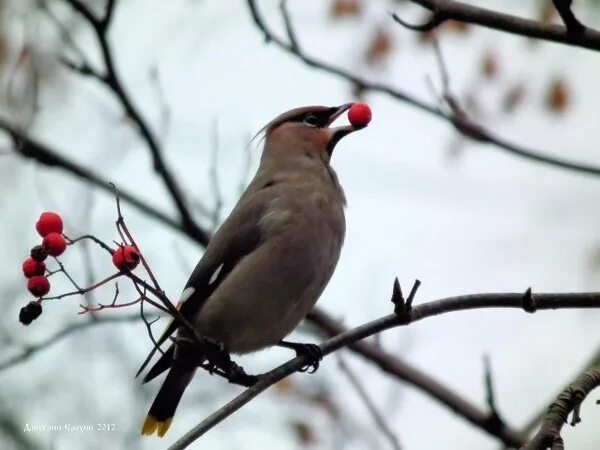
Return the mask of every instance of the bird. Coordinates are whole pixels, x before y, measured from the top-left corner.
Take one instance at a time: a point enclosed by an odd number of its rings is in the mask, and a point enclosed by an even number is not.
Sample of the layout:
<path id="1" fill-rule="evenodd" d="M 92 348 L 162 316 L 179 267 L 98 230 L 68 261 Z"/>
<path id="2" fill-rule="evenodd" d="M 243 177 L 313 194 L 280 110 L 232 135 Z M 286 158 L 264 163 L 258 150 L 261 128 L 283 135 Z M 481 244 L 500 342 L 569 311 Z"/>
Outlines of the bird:
<path id="1" fill-rule="evenodd" d="M 299 354 L 310 354 L 315 345 L 283 341 L 311 310 L 331 279 L 339 259 L 345 235 L 345 194 L 330 163 L 334 148 L 344 136 L 362 128 L 364 124 L 332 127 L 333 122 L 355 104 L 348 103 L 340 106 L 309 106 L 292 109 L 276 117 L 256 134 L 264 134 L 264 144 L 257 172 L 226 219 L 211 238 L 204 253 L 183 289 L 178 305 L 179 312 L 202 336 L 217 342 L 232 354 L 246 354 L 277 345 L 293 349 Z M 143 423 L 142 434 L 164 436 L 170 427 L 182 395 L 193 377 L 197 366 L 182 362 L 191 356 L 190 346 L 180 345 L 176 337 L 173 342 L 144 377 L 143 384 L 168 370 L 167 375 Z M 156 343 L 160 346 L 176 333 L 182 343 L 189 332 L 175 320 L 172 320 Z M 137 373 L 143 372 L 157 348 L 156 344 Z"/>

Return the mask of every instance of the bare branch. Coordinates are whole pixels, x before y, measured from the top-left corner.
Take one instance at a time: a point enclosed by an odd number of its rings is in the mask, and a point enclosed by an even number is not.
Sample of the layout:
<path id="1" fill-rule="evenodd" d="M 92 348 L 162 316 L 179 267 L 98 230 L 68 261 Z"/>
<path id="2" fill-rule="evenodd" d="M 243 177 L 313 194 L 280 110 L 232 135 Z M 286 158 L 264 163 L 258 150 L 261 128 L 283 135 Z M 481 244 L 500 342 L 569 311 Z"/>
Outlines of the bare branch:
<path id="1" fill-rule="evenodd" d="M 50 347 L 54 344 L 71 335 L 82 330 L 101 324 L 112 323 L 121 323 L 134 322 L 141 319 L 137 313 L 133 315 L 105 316 L 86 321 L 79 321 L 67 326 L 61 330 L 45 340 L 35 344 L 27 344 L 20 353 L 5 360 L 0 363 L 0 371 L 7 369 L 25 361 L 37 353 Z"/>
<path id="2" fill-rule="evenodd" d="M 470 23 L 512 34 L 530 37 L 546 41 L 555 42 L 598 51 L 600 47 L 600 32 L 583 26 L 574 16 L 570 9 L 571 0 L 553 0 L 567 26 L 544 24 L 531 20 L 468 4 L 453 0 L 410 0 L 422 6 L 430 11 L 442 21 L 450 19 L 463 22 Z"/>
<path id="3" fill-rule="evenodd" d="M 100 22 L 90 9 L 83 3 L 79 0 L 63 0 L 67 3 L 78 13 L 88 21 L 95 28 L 99 26 Z"/>
<path id="4" fill-rule="evenodd" d="M 429 302 L 412 308 L 405 318 L 392 314 L 359 326 L 351 330 L 336 336 L 319 345 L 324 357 L 348 345 L 388 329 L 409 324 L 426 318 L 450 312 L 484 308 L 523 308 L 523 293 L 494 293 L 457 296 Z M 219 423 L 224 420 L 268 388 L 282 379 L 302 369 L 309 361 L 308 356 L 299 356 L 261 376 L 258 382 L 211 415 L 192 429 L 173 445 L 168 450 L 176 450 L 185 448 Z M 536 301 L 537 309 L 580 308 L 600 308 L 600 293 L 569 293 L 563 294 L 536 294 Z"/>
<path id="5" fill-rule="evenodd" d="M 90 11 L 77 0 L 63 0 L 73 6 L 76 11 L 89 23 L 95 32 L 105 66 L 106 73 L 101 79 L 105 85 L 109 88 L 118 100 L 128 116 L 136 126 L 142 138 L 149 150 L 153 160 L 154 169 L 165 185 L 179 213 L 183 227 L 194 233 L 201 232 L 190 212 L 178 182 L 167 166 L 162 154 L 162 150 L 158 141 L 141 113 L 134 104 L 124 86 L 116 69 L 112 49 L 107 37 L 107 31 L 112 17 L 115 4 L 115 0 L 109 0 L 107 5 L 106 16 L 101 20 L 96 19 Z"/>
<path id="6" fill-rule="evenodd" d="M 338 362 L 339 367 L 346 376 L 365 405 L 379 428 L 390 443 L 390 447 L 395 450 L 401 450 L 401 448 L 398 437 L 393 432 L 388 425 L 383 415 L 377 408 L 373 401 L 359 379 L 345 362 L 342 357 L 339 357 Z"/>
<path id="7" fill-rule="evenodd" d="M 107 0 L 107 1 L 104 18 L 101 20 L 101 24 L 100 25 L 104 32 L 106 32 L 106 31 L 109 26 L 110 25 L 115 8 L 116 4 L 116 0 Z"/>
<path id="8" fill-rule="evenodd" d="M 404 27 L 410 30 L 423 32 L 430 31 L 438 27 L 445 20 L 441 14 L 434 12 L 429 19 L 425 22 L 417 25 L 408 23 L 401 18 L 395 13 L 390 13 L 393 19 L 398 23 Z"/>
<path id="9" fill-rule="evenodd" d="M 300 53 L 301 51 L 291 20 L 287 6 L 287 0 L 281 0 L 280 4 L 280 8 L 282 16 L 284 20 L 285 29 L 290 42 L 291 49 L 295 52 Z"/>
<path id="10" fill-rule="evenodd" d="M 497 408 L 496 402 L 496 398 L 494 388 L 492 371 L 490 361 L 489 355 L 484 355 L 483 361 L 484 363 L 484 382 L 486 394 L 486 402 L 488 406 L 489 410 L 489 421 L 493 423 L 503 424 L 504 422 L 501 417 Z"/>
<path id="11" fill-rule="evenodd" d="M 549 407 L 539 431 L 523 448 L 523 450 L 545 450 L 550 447 L 553 450 L 564 449 L 563 442 L 560 433 L 563 426 L 567 421 L 568 415 L 572 412 L 572 419 L 570 425 L 574 426 L 582 420 L 579 415 L 580 407 L 583 401 L 591 391 L 600 385 L 600 365 L 587 370 L 576 378 L 570 385 L 566 387 L 563 391 Z"/>
<path id="12" fill-rule="evenodd" d="M 553 3 L 567 29 L 567 33 L 573 35 L 579 35 L 585 31 L 585 27 L 575 16 L 571 8 L 572 4 L 572 0 L 553 0 Z"/>
<path id="13" fill-rule="evenodd" d="M 520 447 L 525 441 L 525 436 L 516 431 L 509 428 L 506 424 L 491 420 L 489 413 L 470 403 L 461 395 L 410 364 L 398 356 L 384 351 L 376 345 L 364 340 L 349 344 L 348 348 L 377 366 L 387 374 L 405 382 L 439 402 L 477 427 L 496 437 L 508 447 Z M 328 337 L 332 337 L 347 332 L 348 330 L 321 310 L 316 309 L 309 315 L 308 320 L 318 326 L 320 330 L 325 332 Z"/>
<path id="14" fill-rule="evenodd" d="M 88 168 L 78 164 L 54 150 L 32 139 L 7 121 L 0 118 L 0 129 L 10 135 L 14 143 L 14 151 L 23 157 L 32 159 L 46 166 L 59 168 L 111 194 L 115 193 L 106 178 Z M 162 212 L 133 194 L 120 189 L 120 195 L 123 200 L 148 216 L 157 220 L 170 228 L 185 234 L 203 246 L 207 245 L 209 238 L 208 232 L 199 228 L 194 230 L 184 227 L 182 223 L 171 218 Z"/>

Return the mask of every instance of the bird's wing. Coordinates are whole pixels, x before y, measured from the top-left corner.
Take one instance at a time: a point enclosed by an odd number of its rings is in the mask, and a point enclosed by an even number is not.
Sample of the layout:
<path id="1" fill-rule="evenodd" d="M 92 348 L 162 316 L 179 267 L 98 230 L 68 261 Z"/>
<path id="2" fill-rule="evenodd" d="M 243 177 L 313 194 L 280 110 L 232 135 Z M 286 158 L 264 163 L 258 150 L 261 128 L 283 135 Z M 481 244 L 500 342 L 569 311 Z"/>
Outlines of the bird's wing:
<path id="1" fill-rule="evenodd" d="M 195 268 L 186 284 L 178 303 L 177 308 L 185 319 L 192 321 L 206 300 L 241 259 L 259 246 L 263 238 L 259 221 L 269 200 L 269 193 L 267 188 L 252 194 L 246 193 L 240 200 L 230 215 L 213 236 L 203 256 Z M 179 323 L 172 319 L 148 356 L 138 371 L 136 377 L 144 370 L 157 350 L 179 327 Z"/>

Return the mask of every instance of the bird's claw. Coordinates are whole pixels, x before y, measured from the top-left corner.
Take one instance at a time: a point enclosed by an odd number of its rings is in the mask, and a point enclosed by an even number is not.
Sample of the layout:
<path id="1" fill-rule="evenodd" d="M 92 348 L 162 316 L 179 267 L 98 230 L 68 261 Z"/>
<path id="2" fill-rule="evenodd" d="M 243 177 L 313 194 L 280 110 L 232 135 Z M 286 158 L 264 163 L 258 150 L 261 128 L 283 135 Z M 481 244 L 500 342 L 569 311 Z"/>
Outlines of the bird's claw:
<path id="1" fill-rule="evenodd" d="M 312 373 L 316 372 L 319 367 L 321 361 L 323 357 L 323 353 L 320 347 L 315 344 L 309 343 L 307 344 L 299 344 L 295 347 L 295 351 L 297 356 L 303 356 L 309 359 L 305 365 L 300 368 L 300 372 L 305 372 Z"/>
<path id="2" fill-rule="evenodd" d="M 260 377 L 255 375 L 250 375 L 245 372 L 243 368 L 234 362 L 232 362 L 230 366 L 226 375 L 230 383 L 241 385 L 247 387 L 251 387 L 259 381 Z"/>

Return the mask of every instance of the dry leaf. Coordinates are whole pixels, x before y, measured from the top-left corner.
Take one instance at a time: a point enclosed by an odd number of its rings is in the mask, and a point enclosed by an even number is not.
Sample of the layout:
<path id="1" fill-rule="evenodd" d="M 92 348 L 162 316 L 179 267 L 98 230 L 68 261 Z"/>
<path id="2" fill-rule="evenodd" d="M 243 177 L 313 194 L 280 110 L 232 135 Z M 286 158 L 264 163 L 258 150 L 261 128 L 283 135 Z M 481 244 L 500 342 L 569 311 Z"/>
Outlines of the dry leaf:
<path id="1" fill-rule="evenodd" d="M 290 423 L 297 437 L 299 442 L 304 445 L 314 444 L 316 441 L 316 437 L 312 428 L 307 422 L 298 420 Z"/>
<path id="2" fill-rule="evenodd" d="M 331 18 L 338 19 L 348 17 L 356 17 L 360 15 L 362 10 L 361 4 L 359 0 L 334 0 L 332 4 L 331 3 L 330 16 Z"/>
<path id="3" fill-rule="evenodd" d="M 550 111 L 557 112 L 561 113 L 565 111 L 569 104 L 570 100 L 570 96 L 568 88 L 564 80 L 560 78 L 555 78 L 550 84 L 547 91 L 546 98 L 546 106 Z"/>
<path id="4" fill-rule="evenodd" d="M 459 34 L 463 34 L 467 32 L 470 28 L 469 24 L 465 22 L 458 21 L 452 20 L 448 20 L 441 25 L 442 29 L 449 32 Z"/>
<path id="5" fill-rule="evenodd" d="M 275 385 L 275 389 L 277 393 L 281 395 L 285 395 L 289 394 L 292 390 L 293 388 L 293 384 L 289 378 L 284 378 L 276 384 Z"/>
<path id="6" fill-rule="evenodd" d="M 376 33 L 367 50 L 365 57 L 366 62 L 370 65 L 382 64 L 389 55 L 393 47 L 392 40 L 388 33 L 382 29 L 377 29 Z"/>
<path id="7" fill-rule="evenodd" d="M 496 77 L 498 73 L 499 68 L 498 67 L 498 59 L 494 53 L 490 51 L 485 53 L 481 62 L 481 72 L 484 77 L 488 79 L 492 79 Z"/>

